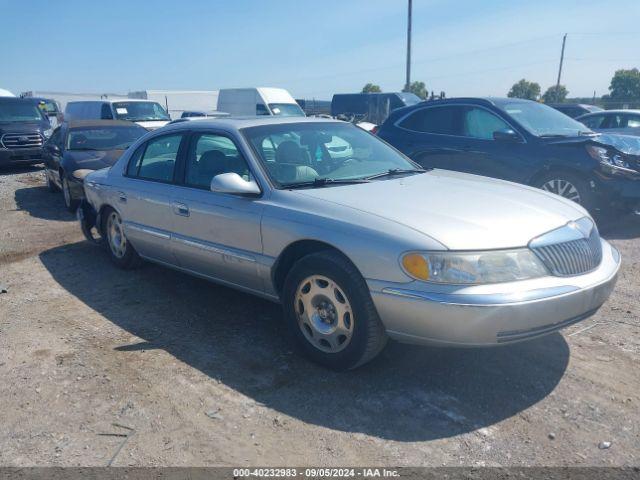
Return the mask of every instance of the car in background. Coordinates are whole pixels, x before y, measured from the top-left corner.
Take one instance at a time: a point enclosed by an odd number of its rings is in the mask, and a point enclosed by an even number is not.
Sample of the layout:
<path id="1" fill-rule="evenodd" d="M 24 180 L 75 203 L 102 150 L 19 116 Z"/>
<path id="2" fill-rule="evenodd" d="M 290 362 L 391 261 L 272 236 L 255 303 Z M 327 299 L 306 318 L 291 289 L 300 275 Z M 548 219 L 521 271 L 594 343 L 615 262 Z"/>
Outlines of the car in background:
<path id="1" fill-rule="evenodd" d="M 122 269 L 134 268 L 143 258 L 283 304 L 287 326 L 303 352 L 315 361 L 336 370 L 352 369 L 374 358 L 385 346 L 388 336 L 403 342 L 447 346 L 489 346 L 521 341 L 546 335 L 591 316 L 611 294 L 621 262 L 618 251 L 599 236 L 595 223 L 581 206 L 546 192 L 498 180 L 440 170 L 426 171 L 374 136 L 348 123 L 325 119 L 255 117 L 251 119 L 220 119 L 178 123 L 149 134 L 134 144 L 112 168 L 90 173 L 85 180 L 86 200 L 77 211 L 82 231 L 93 242 L 96 228 L 113 263 Z M 314 163 L 309 146 L 336 138 L 351 148 L 351 157 L 328 157 Z M 286 138 L 274 150 L 270 138 Z"/>
<path id="2" fill-rule="evenodd" d="M 280 88 L 264 87 L 257 88 L 240 88 L 220 89 L 218 96 L 217 111 L 228 113 L 233 116 L 285 116 L 304 117 L 305 113 L 288 91 Z"/>
<path id="3" fill-rule="evenodd" d="M 362 93 L 334 94 L 331 103 L 331 116 L 355 123 L 359 122 L 374 125 L 379 125 L 384 122 L 390 113 L 396 109 L 417 104 L 422 101 L 419 97 L 412 93 L 408 92 L 392 92 L 390 93 Z M 366 131 L 372 128 L 365 127 Z"/>
<path id="4" fill-rule="evenodd" d="M 17 164 L 33 164 L 43 162 L 43 146 L 46 140 L 53 132 L 49 120 L 40 109 L 37 104 L 29 99 L 23 99 L 15 97 L 0 97 L 0 167 Z"/>
<path id="5" fill-rule="evenodd" d="M 170 117 L 163 107 L 157 102 L 144 100 L 132 99 L 120 100 L 106 100 L 72 101 L 67 103 L 64 114 L 65 120 L 73 121 L 76 120 L 122 120 L 134 122 L 148 130 L 153 130 L 161 127 L 165 125 L 170 121 Z"/>
<path id="6" fill-rule="evenodd" d="M 56 129 L 44 147 L 45 179 L 50 192 L 62 190 L 65 204 L 68 210 L 75 211 L 80 200 L 84 197 L 83 184 L 84 177 L 92 171 L 112 166 L 129 146 L 149 131 L 134 123 L 118 120 L 80 120 L 65 122 Z"/>
<path id="7" fill-rule="evenodd" d="M 609 133 L 616 133 L 628 135 L 640 136 L 640 110 L 608 110 L 603 112 L 592 113 L 581 116 L 575 119 L 582 123 L 594 131 Z"/>
<path id="8" fill-rule="evenodd" d="M 47 98 L 33 97 L 22 97 L 35 102 L 42 111 L 44 115 L 48 117 L 51 127 L 55 129 L 58 125 L 62 123 L 63 114 L 59 105 L 55 100 Z"/>
<path id="9" fill-rule="evenodd" d="M 579 116 L 589 113 L 603 111 L 602 108 L 594 105 L 584 104 L 562 103 L 552 103 L 547 105 L 565 114 L 572 118 L 576 118 Z"/>
<path id="10" fill-rule="evenodd" d="M 440 168 L 476 174 L 534 186 L 574 201 L 591 210 L 613 206 L 633 211 L 640 209 L 640 148 L 624 148 L 614 135 L 604 136 L 596 134 L 580 123 L 544 104 L 527 100 L 508 98 L 457 98 L 427 102 L 393 112 L 377 133 L 380 137 L 426 168 Z"/>
<path id="11" fill-rule="evenodd" d="M 212 111 L 207 112 L 203 111 L 184 111 L 181 115 L 180 119 L 191 118 L 213 118 L 220 117 L 229 116 L 229 113 L 224 112 Z"/>

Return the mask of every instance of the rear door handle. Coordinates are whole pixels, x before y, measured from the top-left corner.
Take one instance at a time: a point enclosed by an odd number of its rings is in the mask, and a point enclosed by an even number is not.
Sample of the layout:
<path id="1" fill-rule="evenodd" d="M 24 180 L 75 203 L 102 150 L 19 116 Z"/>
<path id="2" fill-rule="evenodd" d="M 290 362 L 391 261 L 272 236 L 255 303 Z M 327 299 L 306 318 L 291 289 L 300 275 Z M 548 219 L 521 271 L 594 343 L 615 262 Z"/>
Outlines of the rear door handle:
<path id="1" fill-rule="evenodd" d="M 185 204 L 176 202 L 172 204 L 173 210 L 175 214 L 187 217 L 190 215 L 189 207 Z"/>
<path id="2" fill-rule="evenodd" d="M 123 192 L 119 192 L 118 194 L 118 198 L 121 203 L 126 203 L 127 201 L 127 197 L 125 193 Z"/>

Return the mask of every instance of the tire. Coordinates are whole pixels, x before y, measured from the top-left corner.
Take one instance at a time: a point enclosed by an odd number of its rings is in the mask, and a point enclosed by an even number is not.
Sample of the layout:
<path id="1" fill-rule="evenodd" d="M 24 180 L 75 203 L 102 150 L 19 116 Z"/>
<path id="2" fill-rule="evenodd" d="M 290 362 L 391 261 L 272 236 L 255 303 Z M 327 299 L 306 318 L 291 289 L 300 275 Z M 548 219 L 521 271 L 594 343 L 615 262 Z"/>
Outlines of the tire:
<path id="1" fill-rule="evenodd" d="M 132 245 L 126 238 L 122 226 L 122 220 L 118 212 L 109 207 L 104 210 L 102 217 L 102 229 L 105 246 L 113 263 L 119 268 L 126 270 L 137 268 L 141 265 L 142 261 Z"/>
<path id="2" fill-rule="evenodd" d="M 323 251 L 308 255 L 296 262 L 285 279 L 282 298 L 287 325 L 297 344 L 306 356 L 315 362 L 334 370 L 346 370 L 355 368 L 373 359 L 386 345 L 387 335 L 373 303 L 366 283 L 354 265 L 340 254 L 330 251 Z M 313 316 L 307 315 L 312 310 Z"/>
<path id="3" fill-rule="evenodd" d="M 61 174 L 61 179 L 63 196 L 66 209 L 71 212 L 75 213 L 79 205 L 79 201 L 73 198 L 68 181 L 64 175 L 65 174 Z"/>
<path id="4" fill-rule="evenodd" d="M 59 191 L 59 189 L 57 185 L 52 181 L 50 175 L 49 170 L 45 168 L 45 178 L 46 186 L 48 191 L 54 193 Z"/>
<path id="5" fill-rule="evenodd" d="M 594 195 L 587 181 L 577 175 L 568 172 L 558 171 L 550 171 L 538 179 L 534 186 L 546 191 L 556 194 L 573 201 L 579 204 L 590 211 L 595 205 L 595 200 Z"/>

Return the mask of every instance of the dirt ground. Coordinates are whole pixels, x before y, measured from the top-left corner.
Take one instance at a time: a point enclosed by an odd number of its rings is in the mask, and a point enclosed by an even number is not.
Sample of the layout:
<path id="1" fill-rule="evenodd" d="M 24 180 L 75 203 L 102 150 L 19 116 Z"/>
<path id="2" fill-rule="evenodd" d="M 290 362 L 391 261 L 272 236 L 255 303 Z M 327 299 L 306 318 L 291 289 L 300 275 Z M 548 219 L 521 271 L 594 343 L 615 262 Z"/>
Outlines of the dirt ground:
<path id="1" fill-rule="evenodd" d="M 72 214 L 65 212 L 61 195 L 47 192 L 41 171 L 35 169 L 0 171 L 0 282 L 8 291 L 0 295 L 0 466 L 54 465 L 58 466 L 255 465 L 447 466 L 468 465 L 638 465 L 640 461 L 640 218 L 609 218 L 604 233 L 623 254 L 623 265 L 615 293 L 595 316 L 560 332 L 532 342 L 492 349 L 431 349 L 391 343 L 378 359 L 355 371 L 337 374 L 311 364 L 291 351 L 282 332 L 278 305 L 150 264 L 132 273 L 113 268 L 105 252 L 83 240 Z"/>

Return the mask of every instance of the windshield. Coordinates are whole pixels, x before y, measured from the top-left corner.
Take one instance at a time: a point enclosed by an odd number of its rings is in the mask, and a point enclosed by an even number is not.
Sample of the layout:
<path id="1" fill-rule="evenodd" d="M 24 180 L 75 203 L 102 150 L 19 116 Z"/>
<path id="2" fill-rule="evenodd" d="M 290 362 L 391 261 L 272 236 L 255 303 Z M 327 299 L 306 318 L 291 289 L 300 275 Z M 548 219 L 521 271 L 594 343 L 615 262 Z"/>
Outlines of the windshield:
<path id="1" fill-rule="evenodd" d="M 170 120 L 170 118 L 166 112 L 160 104 L 156 102 L 114 102 L 113 105 L 116 116 L 118 120 L 139 121 Z"/>
<path id="2" fill-rule="evenodd" d="M 398 152 L 374 136 L 358 127 L 346 123 L 316 122 L 308 123 L 277 124 L 246 128 L 241 131 L 256 153 L 275 185 L 282 188 L 328 179 L 333 181 L 364 180 L 368 177 L 386 173 L 390 170 L 399 170 L 422 171 L 418 166 Z"/>
<path id="3" fill-rule="evenodd" d="M 410 106 L 410 105 L 414 105 L 421 102 L 422 100 L 416 95 L 412 93 L 408 92 L 401 92 L 397 94 L 399 97 L 405 105 Z"/>
<path id="4" fill-rule="evenodd" d="M 38 102 L 38 107 L 42 110 L 44 114 L 49 115 L 53 115 L 59 113 L 59 111 L 56 103 L 50 100 L 41 100 L 39 101 Z"/>
<path id="5" fill-rule="evenodd" d="M 126 149 L 139 138 L 147 132 L 147 130 L 137 125 L 129 126 L 101 128 L 79 128 L 70 130 L 67 139 L 66 150 L 99 150 L 104 151 L 120 149 Z"/>
<path id="6" fill-rule="evenodd" d="M 268 105 L 274 115 L 287 117 L 294 116 L 305 116 L 304 112 L 298 104 L 272 103 Z"/>
<path id="7" fill-rule="evenodd" d="M 549 106 L 534 102 L 516 102 L 504 104 L 501 108 L 518 122 L 533 135 L 541 137 L 550 136 L 560 136 L 565 137 L 576 136 L 594 133 L 586 127 L 586 126 Z"/>
<path id="8" fill-rule="evenodd" d="M 16 100 L 14 101 L 6 101 L 0 102 L 0 122 L 27 122 L 42 121 L 43 117 L 36 103 L 28 100 Z"/>

